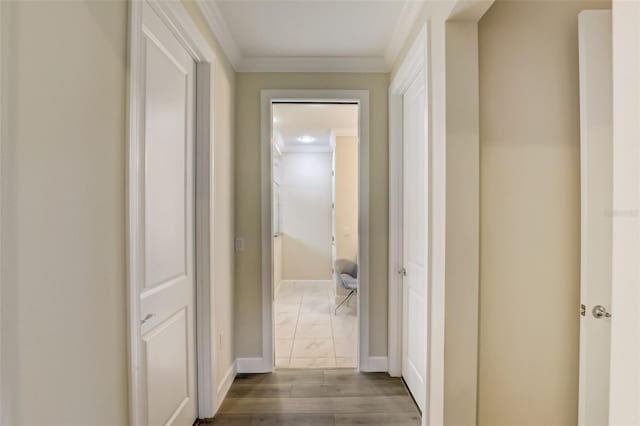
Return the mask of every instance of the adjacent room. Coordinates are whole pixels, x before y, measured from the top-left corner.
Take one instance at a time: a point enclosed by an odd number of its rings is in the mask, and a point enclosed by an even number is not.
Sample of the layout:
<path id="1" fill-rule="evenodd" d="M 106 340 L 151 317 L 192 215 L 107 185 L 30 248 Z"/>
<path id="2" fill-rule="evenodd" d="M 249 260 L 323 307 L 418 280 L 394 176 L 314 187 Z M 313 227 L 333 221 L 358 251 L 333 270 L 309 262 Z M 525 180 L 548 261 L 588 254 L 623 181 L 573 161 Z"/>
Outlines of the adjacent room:
<path id="1" fill-rule="evenodd" d="M 282 368 L 357 368 L 358 314 L 358 105 L 341 103 L 273 103 L 272 205 L 275 354 L 275 367 Z"/>

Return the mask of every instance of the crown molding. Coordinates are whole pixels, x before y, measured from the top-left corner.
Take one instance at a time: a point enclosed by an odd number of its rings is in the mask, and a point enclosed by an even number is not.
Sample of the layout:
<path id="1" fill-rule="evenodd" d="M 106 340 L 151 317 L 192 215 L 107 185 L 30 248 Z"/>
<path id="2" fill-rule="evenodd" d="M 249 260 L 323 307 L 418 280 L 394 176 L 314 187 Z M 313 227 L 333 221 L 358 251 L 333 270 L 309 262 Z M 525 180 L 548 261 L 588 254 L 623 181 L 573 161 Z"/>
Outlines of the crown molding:
<path id="1" fill-rule="evenodd" d="M 242 72 L 388 72 L 389 68 L 383 57 L 246 57 L 241 59 L 236 70 Z"/>
<path id="2" fill-rule="evenodd" d="M 409 0 L 404 4 L 390 40 L 384 52 L 384 56 L 378 57 L 273 57 L 243 57 L 242 53 L 231 33 L 216 0 L 195 0 L 206 20 L 211 30 L 234 69 L 239 72 L 389 72 L 393 66 L 407 39 L 422 8 L 427 0 Z"/>
<path id="3" fill-rule="evenodd" d="M 405 3 L 401 11 L 393 33 L 384 54 L 384 59 L 388 69 L 391 69 L 395 63 L 406 42 L 417 19 L 421 10 L 425 4 L 425 0 L 412 0 Z"/>
<path id="4" fill-rule="evenodd" d="M 240 62 L 242 55 L 240 50 L 236 43 L 218 6 L 217 1 L 213 0 L 195 0 L 204 16 L 208 24 L 210 29 L 217 40 L 232 66 L 237 70 L 238 64 Z"/>

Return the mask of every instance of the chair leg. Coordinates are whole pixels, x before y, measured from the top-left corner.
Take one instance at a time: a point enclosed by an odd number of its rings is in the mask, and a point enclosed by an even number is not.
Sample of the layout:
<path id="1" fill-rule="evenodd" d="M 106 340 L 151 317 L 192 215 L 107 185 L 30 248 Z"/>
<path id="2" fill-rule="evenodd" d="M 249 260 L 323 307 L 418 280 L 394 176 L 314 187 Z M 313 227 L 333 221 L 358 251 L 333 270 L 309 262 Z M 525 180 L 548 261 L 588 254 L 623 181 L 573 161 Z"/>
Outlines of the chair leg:
<path id="1" fill-rule="evenodd" d="M 350 292 L 340 304 L 336 307 L 334 311 L 334 315 L 337 315 L 337 310 L 344 304 L 349 301 L 351 297 L 355 294 L 356 290 L 351 290 Z"/>

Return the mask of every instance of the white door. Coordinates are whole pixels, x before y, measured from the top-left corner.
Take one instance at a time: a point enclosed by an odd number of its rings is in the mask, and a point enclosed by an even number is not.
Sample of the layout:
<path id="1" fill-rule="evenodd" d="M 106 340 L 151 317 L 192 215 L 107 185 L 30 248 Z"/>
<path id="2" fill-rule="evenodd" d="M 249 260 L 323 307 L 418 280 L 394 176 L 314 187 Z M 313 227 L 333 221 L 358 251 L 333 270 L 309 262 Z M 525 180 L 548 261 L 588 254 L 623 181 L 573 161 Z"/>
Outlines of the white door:
<path id="1" fill-rule="evenodd" d="M 139 401 L 142 423 L 150 426 L 167 425 L 191 426 L 196 418 L 195 320 L 194 203 L 194 109 L 195 63 L 189 54 L 151 7 L 145 1 L 143 9 L 144 94 L 142 107 L 143 129 L 140 164 L 144 171 L 140 180 L 141 194 L 139 213 L 141 227 L 140 246 L 139 296 L 141 324 Z"/>
<path id="2" fill-rule="evenodd" d="M 403 101 L 403 262 L 405 274 L 403 282 L 403 352 L 402 375 L 419 407 L 424 412 L 426 388 L 426 307 L 428 266 L 427 259 L 428 255 L 427 180 L 427 159 L 426 120 L 424 75 L 420 73 L 405 93 Z"/>
<path id="3" fill-rule="evenodd" d="M 611 309 L 612 245 L 613 167 L 612 97 L 613 93 L 612 74 L 612 38 L 611 11 L 583 11 L 579 17 L 581 128 L 581 275 L 580 358 L 579 425 L 584 426 L 607 426 L 609 413 L 609 382 L 611 319 L 607 316 Z"/>

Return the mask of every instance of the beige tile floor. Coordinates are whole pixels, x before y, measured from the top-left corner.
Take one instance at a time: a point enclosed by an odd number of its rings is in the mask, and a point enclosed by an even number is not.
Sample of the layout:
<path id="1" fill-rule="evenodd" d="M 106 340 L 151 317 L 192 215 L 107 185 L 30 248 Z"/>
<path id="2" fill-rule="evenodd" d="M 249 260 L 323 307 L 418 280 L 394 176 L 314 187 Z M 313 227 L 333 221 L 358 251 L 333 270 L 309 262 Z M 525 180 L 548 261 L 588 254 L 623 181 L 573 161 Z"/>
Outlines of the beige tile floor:
<path id="1" fill-rule="evenodd" d="M 335 298 L 335 285 L 333 281 L 285 281 L 278 287 L 275 300 L 275 355 L 277 368 L 357 368 L 357 302 L 355 297 L 351 299 L 350 306 L 343 305 L 334 316 Z"/>

